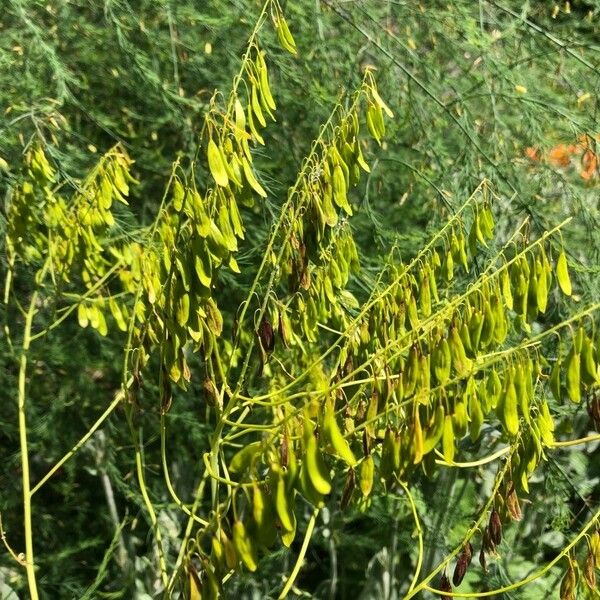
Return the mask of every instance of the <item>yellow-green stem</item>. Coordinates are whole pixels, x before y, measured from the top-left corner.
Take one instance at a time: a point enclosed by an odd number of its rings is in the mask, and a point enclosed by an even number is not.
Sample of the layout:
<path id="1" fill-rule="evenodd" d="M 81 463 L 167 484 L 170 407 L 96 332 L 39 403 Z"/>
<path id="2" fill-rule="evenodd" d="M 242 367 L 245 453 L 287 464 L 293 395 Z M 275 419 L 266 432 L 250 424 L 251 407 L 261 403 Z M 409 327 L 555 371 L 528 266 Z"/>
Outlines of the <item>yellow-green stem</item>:
<path id="1" fill-rule="evenodd" d="M 306 532 L 302 546 L 293 569 L 283 589 L 278 597 L 278 600 L 282 600 L 287 597 L 298 575 L 303 563 L 317 518 L 320 509 L 315 509 L 308 523 Z"/>
<path id="2" fill-rule="evenodd" d="M 418 540 L 418 553 L 417 562 L 409 589 L 409 593 L 414 588 L 418 580 L 423 562 L 424 551 L 423 534 L 415 502 L 413 497 L 407 485 L 403 482 L 399 481 L 406 494 L 410 504 L 417 532 Z"/>
<path id="3" fill-rule="evenodd" d="M 30 347 L 32 326 L 38 295 L 35 291 L 31 299 L 29 309 L 26 314 L 23 342 L 20 363 L 18 386 L 18 413 L 22 476 L 24 529 L 26 571 L 31 600 L 38 600 L 38 595 L 34 562 L 31 500 L 26 415 L 26 378 L 28 351 Z"/>

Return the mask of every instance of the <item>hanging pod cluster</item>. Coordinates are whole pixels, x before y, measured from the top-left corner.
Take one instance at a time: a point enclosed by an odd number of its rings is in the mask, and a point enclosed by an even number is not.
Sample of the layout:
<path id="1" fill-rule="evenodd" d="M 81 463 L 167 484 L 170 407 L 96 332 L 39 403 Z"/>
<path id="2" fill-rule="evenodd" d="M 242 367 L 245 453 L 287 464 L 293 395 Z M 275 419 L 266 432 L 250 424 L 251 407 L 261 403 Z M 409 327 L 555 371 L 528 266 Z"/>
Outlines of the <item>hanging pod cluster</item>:
<path id="1" fill-rule="evenodd" d="M 306 501 L 317 507 L 323 506 L 325 499 L 332 491 L 331 461 L 340 461 L 351 469 L 358 463 L 354 452 L 339 423 L 334 398 L 329 398 L 322 406 L 309 402 L 300 415 L 286 420 L 287 425 L 280 438 L 279 448 L 270 448 L 257 441 L 247 445 L 231 458 L 228 471 L 245 484 L 243 500 L 237 501 L 236 516 L 231 526 L 237 559 L 249 570 L 255 570 L 260 552 L 271 548 L 279 537 L 286 547 L 290 546 L 296 535 L 296 495 L 300 494 Z M 362 488 L 364 492 L 368 483 L 363 476 Z M 246 542 L 236 544 L 236 536 Z"/>
<path id="2" fill-rule="evenodd" d="M 545 358 L 523 352 L 509 354 L 508 367 L 500 355 L 488 366 L 479 362 L 481 355 L 496 352 L 506 340 L 513 321 L 516 328 L 522 328 L 546 310 L 553 272 L 542 240 L 523 251 L 481 280 L 456 304 L 444 300 L 454 276 L 455 261 L 468 273 L 469 265 L 468 254 L 478 253 L 478 244 L 487 243 L 493 231 L 493 221 L 489 204 L 474 208 L 474 222 L 468 235 L 459 218 L 449 230 L 439 250 L 435 248 L 408 268 L 402 264 L 390 266 L 385 291 L 355 328 L 340 353 L 335 381 L 343 381 L 343 396 L 348 404 L 345 411 L 347 429 L 362 428 L 372 444 L 380 446 L 379 479 L 388 486 L 398 479 L 405 479 L 417 465 L 422 464 L 426 474 L 436 468 L 433 451 L 440 443 L 444 458 L 449 464 L 454 461 L 457 444 L 468 433 L 473 443 L 479 439 L 483 424 L 497 418 L 509 439 L 522 438 L 514 460 L 514 472 L 521 488 L 527 490 L 527 480 L 543 456 L 543 447 L 553 444 L 554 425 L 546 399 L 536 399 L 535 387 L 544 377 Z M 352 374 L 364 379 L 365 365 L 372 375 L 371 384 L 352 385 Z M 370 465 L 364 469 L 368 479 Z"/>
<path id="3" fill-rule="evenodd" d="M 67 200 L 53 188 L 58 180 L 57 174 L 48 161 L 41 146 L 35 146 L 26 155 L 26 176 L 20 185 L 13 190 L 8 210 L 7 229 L 7 246 L 10 264 L 14 264 L 16 256 L 25 261 L 39 261 L 46 256 L 50 262 L 48 270 L 56 277 L 68 283 L 72 275 L 79 275 L 88 289 L 104 276 L 111 266 L 110 255 L 113 247 L 107 247 L 105 237 L 115 222 L 111 209 L 115 200 L 127 205 L 130 183 L 135 181 L 130 172 L 132 161 L 118 144 L 103 156 L 71 198 Z"/>
<path id="4" fill-rule="evenodd" d="M 345 221 L 353 212 L 348 193 L 360 181 L 361 173 L 370 171 L 361 148 L 359 112 L 362 97 L 372 104 L 374 96 L 383 105 L 371 73 L 367 71 L 364 81 L 351 106 L 340 118 L 339 124 L 334 127 L 331 141 L 320 143 L 320 153 L 312 156 L 296 188 L 294 202 L 282 241 L 282 278 L 293 298 L 292 311 L 294 322 L 299 322 L 303 339 L 312 342 L 316 341 L 317 323 L 330 323 L 344 329 L 347 323 L 347 310 L 358 308 L 358 302 L 351 292 L 345 289 L 351 272 L 357 272 L 359 268 L 358 254 L 350 228 Z"/>
<path id="5" fill-rule="evenodd" d="M 110 235 L 115 224 L 113 205 L 115 201 L 126 205 L 129 192 L 129 184 L 135 181 L 130 172 L 132 161 L 118 144 L 104 155 L 69 199 L 58 193 L 58 175 L 51 166 L 41 146 L 34 146 L 26 155 L 26 176 L 20 185 L 14 189 L 8 209 L 7 232 L 7 251 L 10 268 L 14 270 L 18 258 L 26 262 L 39 262 L 45 259 L 45 264 L 39 268 L 36 277 L 38 283 L 50 273 L 54 282 L 62 281 L 68 284 L 74 276 L 83 282 L 88 292 L 77 307 L 79 324 L 83 327 L 90 325 L 104 336 L 108 330 L 105 315 L 108 306 L 121 330 L 126 328 L 127 311 L 100 283 L 114 266 L 114 258 L 118 259 L 122 268 L 127 268 L 122 252 L 123 245 L 112 242 Z"/>
<path id="6" fill-rule="evenodd" d="M 600 386 L 600 335 L 588 335 L 583 325 L 581 323 L 573 334 L 570 347 L 565 356 L 561 356 L 560 350 L 549 376 L 549 385 L 555 399 L 561 404 L 566 397 L 574 403 L 579 404 L 584 396 L 587 397 L 588 407 L 592 420 L 595 424 L 598 419 L 594 418 L 595 408 L 597 401 L 595 393 Z"/>
<path id="7" fill-rule="evenodd" d="M 135 305 L 136 326 L 135 331 L 136 346 L 132 358 L 135 370 L 144 366 L 153 348 L 160 346 L 163 369 L 171 381 L 184 385 L 191 378 L 185 355 L 186 344 L 191 343 L 197 351 L 201 348 L 205 359 L 210 360 L 218 337 L 222 334 L 223 320 L 214 292 L 219 269 L 224 265 L 236 273 L 241 273 L 235 257 L 245 233 L 240 205 L 251 207 L 256 196 L 268 196 L 254 170 L 251 143 L 264 143 L 259 129 L 266 126 L 265 114 L 274 120 L 275 103 L 271 90 L 265 54 L 253 41 L 244 64 L 245 78 L 240 79 L 230 99 L 227 112 L 221 115 L 214 105 L 207 115 L 208 140 L 206 146 L 206 164 L 214 185 L 203 195 L 198 190 L 194 173 L 187 181 L 177 175 L 173 178 L 171 199 L 159 220 L 157 231 L 159 243 L 147 247 L 131 264 L 130 286 L 141 285 L 144 292 Z M 237 91 L 241 83 L 248 89 L 245 109 L 242 95 Z"/>

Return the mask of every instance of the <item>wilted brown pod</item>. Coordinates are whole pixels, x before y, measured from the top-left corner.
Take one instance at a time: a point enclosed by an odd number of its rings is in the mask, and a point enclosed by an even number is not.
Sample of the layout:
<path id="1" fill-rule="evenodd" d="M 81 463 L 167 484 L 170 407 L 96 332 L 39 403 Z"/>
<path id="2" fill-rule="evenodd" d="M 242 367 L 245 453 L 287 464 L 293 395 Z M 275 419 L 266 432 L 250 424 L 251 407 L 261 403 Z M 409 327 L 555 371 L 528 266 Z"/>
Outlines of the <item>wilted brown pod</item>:
<path id="1" fill-rule="evenodd" d="M 485 554 L 484 547 L 483 544 L 479 554 L 479 562 L 482 568 L 487 575 L 488 570 L 487 569 L 486 555 Z"/>
<path id="2" fill-rule="evenodd" d="M 444 592 L 453 592 L 452 587 L 450 581 L 445 573 L 441 576 L 440 585 L 439 589 Z M 452 597 L 444 594 L 440 596 L 442 600 L 452 600 Z"/>
<path id="3" fill-rule="evenodd" d="M 594 428 L 596 431 L 600 432 L 600 397 L 598 394 L 594 394 L 591 398 L 588 398 L 587 411 Z"/>
<path id="4" fill-rule="evenodd" d="M 275 338 L 273 329 L 271 323 L 265 318 L 263 318 L 259 326 L 258 334 L 259 336 L 260 342 L 264 351 L 268 353 L 272 352 L 275 346 Z"/>
<path id="5" fill-rule="evenodd" d="M 455 586 L 459 586 L 462 581 L 471 562 L 473 553 L 473 549 L 471 544 L 468 541 L 463 547 L 456 564 L 454 572 L 452 581 Z"/>
<path id="6" fill-rule="evenodd" d="M 517 494 L 513 483 L 511 482 L 510 486 L 510 490 L 507 495 L 505 501 L 507 509 L 511 516 L 513 520 L 520 521 L 522 518 L 522 514 L 520 506 L 519 499 Z"/>
<path id="7" fill-rule="evenodd" d="M 502 525 L 499 513 L 496 509 L 493 509 L 490 515 L 490 518 L 488 526 L 488 530 L 490 539 L 496 546 L 499 545 L 502 539 Z"/>
<path id="8" fill-rule="evenodd" d="M 349 504 L 355 489 L 355 472 L 351 467 L 348 472 L 345 485 L 340 502 L 340 507 L 343 511 Z"/>

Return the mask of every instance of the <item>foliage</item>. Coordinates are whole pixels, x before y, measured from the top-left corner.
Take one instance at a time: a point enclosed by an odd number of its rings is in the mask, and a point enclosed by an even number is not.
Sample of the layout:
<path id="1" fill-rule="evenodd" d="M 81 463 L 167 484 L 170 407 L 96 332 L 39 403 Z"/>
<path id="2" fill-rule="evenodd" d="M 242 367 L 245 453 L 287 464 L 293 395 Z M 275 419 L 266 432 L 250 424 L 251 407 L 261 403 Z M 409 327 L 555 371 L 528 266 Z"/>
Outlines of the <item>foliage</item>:
<path id="1" fill-rule="evenodd" d="M 12 116 L 5 128 L 5 387 L 16 391 L 6 411 L 5 446 L 15 450 L 4 467 L 2 510 L 10 547 L 27 551 L 5 562 L 6 590 L 37 586 L 47 595 L 71 597 L 179 595 L 275 596 L 289 592 L 346 597 L 354 592 L 368 565 L 364 597 L 412 597 L 424 589 L 448 588 L 454 562 L 461 591 L 510 590 L 532 598 L 561 586 L 567 598 L 575 582 L 589 597 L 597 547 L 597 435 L 587 435 L 590 423 L 598 426 L 598 337 L 593 319 L 596 272 L 586 264 L 594 250 L 596 231 L 572 223 L 597 223 L 595 121 L 591 94 L 593 10 L 551 11 L 544 3 L 520 14 L 498 3 L 455 3 L 435 11 L 394 3 L 371 10 L 361 5 L 298 3 L 285 14 L 295 27 L 295 43 L 275 2 L 257 8 L 255 30 L 242 48 L 239 14 L 246 14 L 245 2 L 226 11 L 188 6 L 141 5 L 138 13 L 119 1 L 83 7 L 82 36 L 70 34 L 71 7 L 27 9 L 15 0 L 2 21 L 15 39 L 11 61 L 27 75 L 2 86 Z M 194 92 L 227 80 L 214 78 L 210 61 L 219 39 L 234 39 L 235 50 L 218 55 L 223 74 L 245 52 L 229 97 Z M 117 51 L 98 55 L 85 40 L 115 38 Z M 491 564 L 488 571 L 471 567 L 471 540 Z M 24 539 L 20 539 L 20 485 L 24 491 Z M 579 42 L 576 50 L 560 41 L 561 28 Z M 206 36 L 204 55 L 195 52 L 198 29 Z M 53 85 L 53 98 L 38 95 L 42 80 Z M 93 164 L 94 152 L 120 139 Z M 582 159 L 581 171 L 569 169 L 574 154 Z M 515 207 L 528 215 L 515 228 Z M 550 64 L 557 74 L 538 83 Z M 547 131 L 549 110 L 559 116 Z M 346 78 L 350 93 L 335 89 Z M 559 32 L 544 29 L 555 18 Z M 127 108 L 114 110 L 115 95 Z"/>

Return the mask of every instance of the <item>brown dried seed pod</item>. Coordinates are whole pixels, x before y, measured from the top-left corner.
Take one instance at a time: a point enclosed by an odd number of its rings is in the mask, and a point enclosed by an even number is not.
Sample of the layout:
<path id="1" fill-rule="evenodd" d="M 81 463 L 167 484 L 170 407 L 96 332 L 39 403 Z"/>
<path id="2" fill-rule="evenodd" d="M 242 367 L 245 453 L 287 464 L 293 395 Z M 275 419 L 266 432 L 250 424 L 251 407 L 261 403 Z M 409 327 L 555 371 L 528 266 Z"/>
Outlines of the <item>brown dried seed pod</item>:
<path id="1" fill-rule="evenodd" d="M 217 403 L 218 396 L 216 388 L 214 382 L 209 378 L 205 378 L 202 384 L 203 389 L 205 398 L 207 402 L 210 406 L 215 406 Z"/>
<path id="2" fill-rule="evenodd" d="M 491 512 L 488 526 L 488 530 L 490 539 L 494 544 L 495 546 L 499 545 L 502 539 L 502 525 L 499 513 L 495 508 Z"/>
<path id="3" fill-rule="evenodd" d="M 519 502 L 519 499 L 515 489 L 514 484 L 511 483 L 509 491 L 505 500 L 507 509 L 511 516 L 513 520 L 520 521 L 522 518 L 522 514 Z"/>
<path id="4" fill-rule="evenodd" d="M 355 487 L 355 472 L 351 467 L 348 471 L 345 485 L 340 502 L 340 507 L 343 511 L 348 505 L 352 497 Z"/>
<path id="5" fill-rule="evenodd" d="M 265 318 L 263 318 L 260 324 L 258 333 L 261 345 L 265 352 L 269 353 L 273 351 L 275 344 L 275 338 L 272 326 L 270 322 Z"/>
<path id="6" fill-rule="evenodd" d="M 440 585 L 439 589 L 444 592 L 453 592 L 452 587 L 450 582 L 445 572 L 441 577 L 440 581 Z M 452 600 L 452 597 L 444 594 L 440 596 L 441 600 Z"/>
<path id="7" fill-rule="evenodd" d="M 459 586 L 463 579 L 466 573 L 467 567 L 467 561 L 464 555 L 462 553 L 458 559 L 454 570 L 452 582 L 454 586 Z"/>
<path id="8" fill-rule="evenodd" d="M 287 467 L 288 463 L 288 437 L 285 433 L 281 441 L 280 452 L 280 461 L 282 467 Z"/>
<path id="9" fill-rule="evenodd" d="M 486 528 L 483 532 L 483 536 L 482 547 L 485 552 L 494 552 L 495 550 L 495 545 L 493 541 L 491 540 L 488 529 Z"/>
<path id="10" fill-rule="evenodd" d="M 160 383 L 161 395 L 161 410 L 164 415 L 169 411 L 172 403 L 172 391 L 171 382 L 168 376 L 164 376 Z"/>
<path id="11" fill-rule="evenodd" d="M 482 568 L 487 575 L 487 571 L 488 573 L 486 558 L 486 557 L 483 545 L 482 547 L 479 554 L 479 562 Z"/>
<path id="12" fill-rule="evenodd" d="M 473 555 L 473 547 L 471 543 L 467 542 L 464 546 L 462 552 L 464 553 L 467 558 L 467 567 L 471 563 Z"/>
<path id="13" fill-rule="evenodd" d="M 564 576 L 561 582 L 560 589 L 560 600 L 575 600 L 576 596 L 575 595 L 577 584 L 577 576 L 573 564 L 569 556 L 569 564 Z"/>
<path id="14" fill-rule="evenodd" d="M 467 569 L 471 562 L 473 553 L 473 549 L 471 544 L 468 541 L 463 547 L 456 564 L 454 572 L 452 581 L 454 586 L 459 586 L 463 579 L 466 573 Z"/>
<path id="15" fill-rule="evenodd" d="M 587 410 L 591 421 L 595 430 L 600 432 L 600 395 L 594 394 L 594 396 L 588 399 Z"/>
<path id="16" fill-rule="evenodd" d="M 591 590 L 597 590 L 597 583 L 595 569 L 595 564 L 594 557 L 590 548 L 587 555 L 583 571 L 583 575 L 585 580 L 587 584 Z"/>

